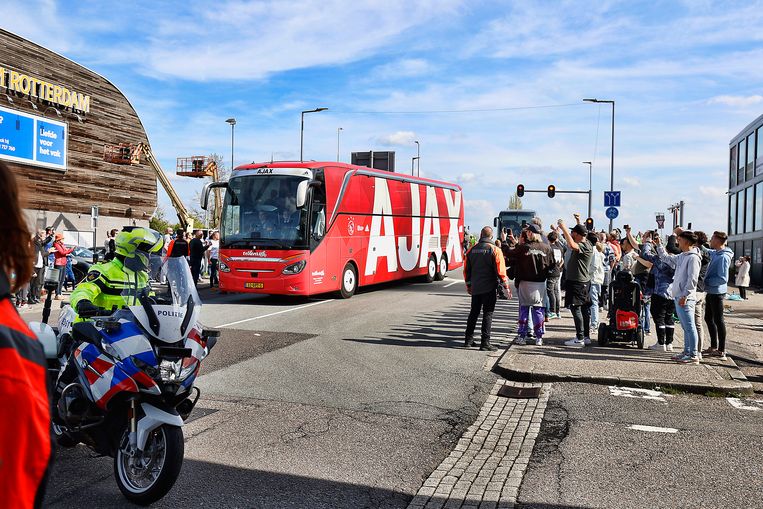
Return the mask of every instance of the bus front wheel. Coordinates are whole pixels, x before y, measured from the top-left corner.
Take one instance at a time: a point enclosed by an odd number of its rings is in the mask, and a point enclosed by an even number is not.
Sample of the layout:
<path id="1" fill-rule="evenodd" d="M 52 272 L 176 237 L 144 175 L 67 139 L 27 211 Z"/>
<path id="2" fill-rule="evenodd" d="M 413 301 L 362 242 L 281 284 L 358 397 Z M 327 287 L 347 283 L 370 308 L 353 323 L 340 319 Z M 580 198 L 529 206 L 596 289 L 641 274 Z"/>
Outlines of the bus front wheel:
<path id="1" fill-rule="evenodd" d="M 357 271 L 352 263 L 347 263 L 342 272 L 342 278 L 340 291 L 342 298 L 348 299 L 353 296 L 357 288 L 358 282 Z"/>

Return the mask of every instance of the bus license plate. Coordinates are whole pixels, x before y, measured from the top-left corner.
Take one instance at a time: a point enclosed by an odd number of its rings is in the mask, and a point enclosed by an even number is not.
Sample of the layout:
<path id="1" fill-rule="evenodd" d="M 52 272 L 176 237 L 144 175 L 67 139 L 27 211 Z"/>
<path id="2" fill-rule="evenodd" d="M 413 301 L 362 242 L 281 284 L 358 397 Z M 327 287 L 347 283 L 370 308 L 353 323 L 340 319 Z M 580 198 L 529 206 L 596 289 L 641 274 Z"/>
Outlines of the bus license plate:
<path id="1" fill-rule="evenodd" d="M 253 282 L 248 282 L 246 283 L 245 284 L 245 288 L 256 289 L 260 289 L 264 288 L 264 284 L 263 283 Z"/>

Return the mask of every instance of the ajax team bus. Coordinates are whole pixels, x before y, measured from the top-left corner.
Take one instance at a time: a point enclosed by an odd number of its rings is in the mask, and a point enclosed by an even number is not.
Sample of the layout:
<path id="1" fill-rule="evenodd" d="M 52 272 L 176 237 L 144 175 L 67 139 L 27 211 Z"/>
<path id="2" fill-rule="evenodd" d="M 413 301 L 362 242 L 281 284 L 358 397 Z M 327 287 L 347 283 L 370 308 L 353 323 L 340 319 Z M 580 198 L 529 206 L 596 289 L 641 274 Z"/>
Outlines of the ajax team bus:
<path id="1" fill-rule="evenodd" d="M 462 243 L 464 220 L 461 188 L 454 184 L 341 163 L 340 162 L 276 162 L 239 166 L 233 172 L 228 182 L 207 183 L 201 195 L 201 207 L 206 210 L 210 189 L 218 187 L 225 189 L 221 220 L 219 262 L 221 290 L 227 292 L 246 292 L 303 296 L 338 291 L 345 298 L 351 297 L 358 287 L 418 276 L 424 277 L 429 281 L 442 279 L 447 271 L 460 267 L 463 262 Z"/>

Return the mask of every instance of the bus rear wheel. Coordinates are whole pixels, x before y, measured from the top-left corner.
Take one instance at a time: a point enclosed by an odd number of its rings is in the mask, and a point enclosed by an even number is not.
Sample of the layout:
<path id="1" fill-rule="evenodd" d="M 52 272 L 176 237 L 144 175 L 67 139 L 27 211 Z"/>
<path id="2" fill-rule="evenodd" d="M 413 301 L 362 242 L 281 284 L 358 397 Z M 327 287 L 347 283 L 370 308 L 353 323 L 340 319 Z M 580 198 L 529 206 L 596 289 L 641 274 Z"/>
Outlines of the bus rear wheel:
<path id="1" fill-rule="evenodd" d="M 437 276 L 437 271 L 438 271 L 436 258 L 433 253 L 429 258 L 427 264 L 427 271 L 425 277 L 426 282 L 429 283 L 434 282 Z"/>
<path id="2" fill-rule="evenodd" d="M 357 271 L 352 263 L 347 263 L 342 272 L 342 277 L 340 291 L 342 298 L 347 299 L 352 297 L 357 289 L 358 282 Z"/>
<path id="3" fill-rule="evenodd" d="M 448 262 L 447 257 L 444 253 L 440 260 L 435 278 L 436 281 L 441 281 L 445 279 L 448 268 Z"/>

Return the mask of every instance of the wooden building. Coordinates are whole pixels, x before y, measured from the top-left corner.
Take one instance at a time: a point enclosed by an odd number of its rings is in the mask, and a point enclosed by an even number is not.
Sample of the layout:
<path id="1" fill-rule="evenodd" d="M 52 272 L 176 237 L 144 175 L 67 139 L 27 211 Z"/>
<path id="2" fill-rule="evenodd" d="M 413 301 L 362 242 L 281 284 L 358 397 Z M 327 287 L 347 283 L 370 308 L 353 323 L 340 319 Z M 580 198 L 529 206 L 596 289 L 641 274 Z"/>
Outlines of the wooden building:
<path id="1" fill-rule="evenodd" d="M 92 243 L 91 206 L 99 206 L 96 245 L 102 245 L 107 230 L 128 225 L 146 225 L 157 206 L 156 177 L 151 167 L 143 160 L 138 164 L 117 164 L 106 160 L 104 153 L 107 147 L 123 144 L 148 143 L 144 127 L 128 99 L 106 78 L 48 49 L 0 28 L 0 157 L 18 177 L 24 192 L 25 207 L 32 228 L 40 228 L 50 225 L 85 244 Z M 8 137 L 25 137 L 20 133 L 27 127 L 35 126 L 33 138 L 14 141 Z M 26 149 L 31 156 L 18 158 Z"/>

